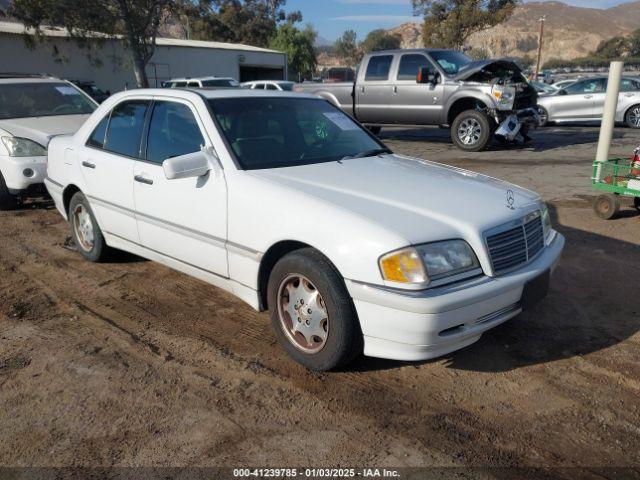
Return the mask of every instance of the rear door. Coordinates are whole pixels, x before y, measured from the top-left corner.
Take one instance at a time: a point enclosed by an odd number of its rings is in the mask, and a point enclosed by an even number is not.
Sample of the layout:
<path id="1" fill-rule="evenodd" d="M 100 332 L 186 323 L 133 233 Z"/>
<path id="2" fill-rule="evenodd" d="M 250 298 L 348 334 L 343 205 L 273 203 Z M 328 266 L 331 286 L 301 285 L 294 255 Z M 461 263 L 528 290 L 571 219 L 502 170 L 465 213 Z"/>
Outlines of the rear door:
<path id="1" fill-rule="evenodd" d="M 442 103 L 444 89 L 441 78 L 436 84 L 417 84 L 417 76 L 421 68 L 426 67 L 433 73 L 438 72 L 426 55 L 418 53 L 402 54 L 399 60 L 392 89 L 392 95 L 389 110 L 393 123 L 416 125 L 425 124 L 435 124 L 440 123 L 443 107 Z"/>
<path id="2" fill-rule="evenodd" d="M 81 168 L 87 187 L 86 194 L 95 213 L 101 228 L 104 232 L 135 243 L 139 240 L 134 210 L 133 183 L 133 176 L 135 162 L 140 153 L 142 134 L 150 100 L 129 100 L 116 105 L 112 111 L 101 120 L 92 133 L 79 157 L 81 161 Z"/>
<path id="3" fill-rule="evenodd" d="M 148 124 L 148 132 L 144 141 L 142 159 L 136 162 L 134 169 L 134 191 L 137 221 L 141 245 L 169 257 L 208 272 L 227 277 L 228 273 L 226 248 L 227 228 L 227 204 L 226 183 L 221 167 L 200 178 L 166 180 L 162 164 L 166 159 L 199 151 L 202 147 L 212 145 L 196 109 L 190 102 L 174 99 L 168 100 L 156 99 L 153 105 Z"/>
<path id="4" fill-rule="evenodd" d="M 390 77 L 394 56 L 388 54 L 384 55 L 372 55 L 362 73 L 360 80 L 356 86 L 356 112 L 358 120 L 364 123 L 390 123 L 388 110 L 392 89 L 392 83 Z"/>

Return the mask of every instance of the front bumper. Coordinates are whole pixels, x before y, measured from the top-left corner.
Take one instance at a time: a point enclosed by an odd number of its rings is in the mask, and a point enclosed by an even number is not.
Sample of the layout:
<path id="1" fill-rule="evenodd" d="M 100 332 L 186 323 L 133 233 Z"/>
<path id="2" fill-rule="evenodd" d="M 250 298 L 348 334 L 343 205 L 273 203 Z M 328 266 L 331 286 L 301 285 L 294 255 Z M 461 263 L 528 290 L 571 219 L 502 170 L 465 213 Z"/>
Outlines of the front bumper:
<path id="1" fill-rule="evenodd" d="M 522 135 L 524 126 L 537 128 L 541 123 L 540 115 L 538 110 L 534 108 L 527 108 L 510 113 L 505 117 L 498 116 L 496 120 L 498 127 L 495 133 L 511 141 L 515 140 L 520 135 Z"/>
<path id="2" fill-rule="evenodd" d="M 13 157 L 5 155 L 0 155 L 0 169 L 10 193 L 17 194 L 35 184 L 43 184 L 46 175 L 47 161 L 47 156 L 27 157 Z"/>
<path id="3" fill-rule="evenodd" d="M 525 284 L 548 270 L 554 270 L 560 258 L 565 242 L 564 237 L 558 233 L 552 242 L 537 259 L 514 272 L 497 278 L 483 277 L 461 284 L 418 292 L 401 292 L 348 280 L 346 284 L 358 314 L 364 338 L 364 353 L 368 356 L 408 361 L 425 360 L 441 356 L 474 343 L 486 331 L 518 315 L 523 310 L 520 304 Z"/>

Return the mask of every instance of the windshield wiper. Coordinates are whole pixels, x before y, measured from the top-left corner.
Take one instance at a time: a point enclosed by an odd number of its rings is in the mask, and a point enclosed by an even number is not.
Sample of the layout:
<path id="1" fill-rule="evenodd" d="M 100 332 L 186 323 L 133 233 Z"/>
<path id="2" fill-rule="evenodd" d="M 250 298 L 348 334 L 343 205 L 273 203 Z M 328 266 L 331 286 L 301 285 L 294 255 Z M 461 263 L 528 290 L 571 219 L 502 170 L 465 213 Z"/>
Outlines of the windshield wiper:
<path id="1" fill-rule="evenodd" d="M 370 157 L 379 155 L 384 154 L 388 154 L 392 153 L 391 150 L 384 148 L 380 148 L 378 149 L 369 150 L 357 153 L 358 154 L 345 156 L 340 160 L 354 159 Z"/>

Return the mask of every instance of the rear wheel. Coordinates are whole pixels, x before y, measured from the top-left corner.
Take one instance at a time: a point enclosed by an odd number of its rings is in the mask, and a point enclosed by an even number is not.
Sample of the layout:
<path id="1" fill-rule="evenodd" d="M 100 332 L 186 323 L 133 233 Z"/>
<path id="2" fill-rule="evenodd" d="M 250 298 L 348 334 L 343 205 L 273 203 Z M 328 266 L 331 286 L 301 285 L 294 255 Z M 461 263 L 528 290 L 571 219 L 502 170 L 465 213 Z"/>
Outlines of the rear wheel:
<path id="1" fill-rule="evenodd" d="M 455 119 L 451 128 L 451 135 L 453 143 L 459 148 L 465 151 L 476 152 L 486 149 L 490 142 L 493 135 L 493 130 L 491 127 L 491 121 L 485 113 L 475 110 L 468 110 L 459 114 Z"/>
<path id="2" fill-rule="evenodd" d="M 108 248 L 91 208 L 86 198 L 81 192 L 76 192 L 72 198 L 70 203 L 68 215 L 71 232 L 72 237 L 79 251 L 85 259 L 91 262 L 99 262 L 104 260 L 108 252 Z"/>
<path id="3" fill-rule="evenodd" d="M 4 178 L 0 172 L 0 210 L 11 210 L 17 207 L 18 203 L 18 197 L 10 193 L 6 185 Z"/>
<path id="4" fill-rule="evenodd" d="M 639 212 L 640 210 L 640 197 L 634 197 L 634 206 Z"/>
<path id="5" fill-rule="evenodd" d="M 544 127 L 548 125 L 549 121 L 549 116 L 547 111 L 544 107 L 538 106 L 538 109 L 540 118 L 539 127 Z"/>
<path id="6" fill-rule="evenodd" d="M 597 215 L 602 219 L 609 220 L 615 217 L 618 213 L 620 209 L 620 204 L 618 196 L 613 194 L 602 194 L 597 197 L 594 203 L 594 209 Z"/>
<path id="7" fill-rule="evenodd" d="M 319 371 L 328 371 L 345 365 L 362 352 L 362 335 L 356 313 L 341 276 L 329 261 L 317 249 L 305 248 L 286 255 L 276 264 L 269 278 L 268 291 L 268 302 L 271 313 L 271 320 L 280 344 L 292 358 L 309 369 Z"/>
<path id="8" fill-rule="evenodd" d="M 635 105 L 628 110 L 625 116 L 625 123 L 629 128 L 640 129 L 640 105 Z"/>

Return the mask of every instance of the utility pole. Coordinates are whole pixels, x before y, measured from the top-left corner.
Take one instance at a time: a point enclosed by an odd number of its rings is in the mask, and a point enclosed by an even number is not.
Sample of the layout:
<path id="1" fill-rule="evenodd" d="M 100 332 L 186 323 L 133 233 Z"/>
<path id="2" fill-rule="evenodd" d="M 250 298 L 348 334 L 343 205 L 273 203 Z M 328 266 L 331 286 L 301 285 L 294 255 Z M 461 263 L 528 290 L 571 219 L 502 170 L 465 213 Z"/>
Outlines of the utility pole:
<path id="1" fill-rule="evenodd" d="M 540 70 L 541 59 L 543 43 L 544 26 L 546 19 L 546 15 L 539 18 L 540 25 L 539 42 L 537 60 L 536 68 L 535 73 L 535 81 L 538 81 L 538 78 Z"/>

